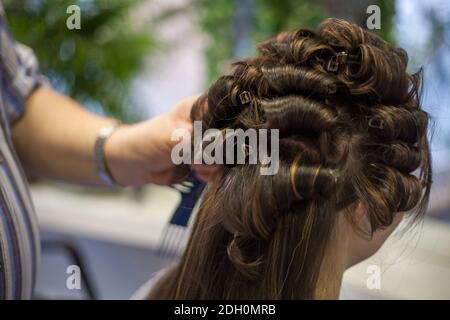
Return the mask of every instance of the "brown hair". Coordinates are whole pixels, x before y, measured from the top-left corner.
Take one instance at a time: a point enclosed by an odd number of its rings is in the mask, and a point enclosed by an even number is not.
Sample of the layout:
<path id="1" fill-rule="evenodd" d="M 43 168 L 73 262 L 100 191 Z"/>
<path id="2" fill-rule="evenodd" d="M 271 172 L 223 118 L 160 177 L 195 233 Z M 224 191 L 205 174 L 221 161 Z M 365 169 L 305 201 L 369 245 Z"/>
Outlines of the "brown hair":
<path id="1" fill-rule="evenodd" d="M 259 175 L 259 165 L 247 164 L 221 167 L 208 186 L 199 210 L 187 248 L 179 261 L 157 284 L 150 294 L 150 298 L 169 299 L 310 299 L 315 297 L 319 271 L 340 210 L 357 200 L 366 204 L 372 232 L 390 225 L 398 212 L 407 212 L 416 219 L 424 214 L 428 202 L 432 174 L 427 136 L 428 116 L 420 107 L 420 72 L 410 75 L 406 70 L 408 59 L 405 50 L 394 48 L 378 36 L 344 20 L 329 19 L 322 22 L 316 31 L 302 29 L 282 33 L 260 44 L 258 56 L 235 63 L 231 74 L 220 77 L 197 102 L 192 111 L 192 120 L 203 120 L 203 128 L 274 128 L 279 129 L 280 168 L 276 175 Z M 240 96 L 245 90 L 251 101 L 241 101 Z"/>

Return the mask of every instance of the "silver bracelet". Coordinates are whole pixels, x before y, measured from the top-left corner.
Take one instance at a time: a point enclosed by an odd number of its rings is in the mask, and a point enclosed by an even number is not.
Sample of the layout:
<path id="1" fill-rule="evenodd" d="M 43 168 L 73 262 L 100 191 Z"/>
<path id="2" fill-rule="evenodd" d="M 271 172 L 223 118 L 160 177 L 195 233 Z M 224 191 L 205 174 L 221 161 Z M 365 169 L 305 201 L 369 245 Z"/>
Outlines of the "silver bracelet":
<path id="1" fill-rule="evenodd" d="M 121 124 L 117 121 L 116 123 L 101 128 L 95 142 L 94 149 L 94 160 L 99 178 L 104 183 L 109 187 L 113 187 L 118 185 L 117 184 L 108 169 L 105 157 L 104 146 L 107 140 Z"/>

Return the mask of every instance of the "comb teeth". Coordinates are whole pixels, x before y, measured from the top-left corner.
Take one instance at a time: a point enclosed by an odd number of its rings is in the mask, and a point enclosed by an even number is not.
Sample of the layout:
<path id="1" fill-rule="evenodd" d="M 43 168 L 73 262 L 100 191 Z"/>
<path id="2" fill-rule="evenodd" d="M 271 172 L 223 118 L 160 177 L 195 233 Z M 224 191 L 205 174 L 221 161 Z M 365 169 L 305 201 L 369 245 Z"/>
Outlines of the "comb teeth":
<path id="1" fill-rule="evenodd" d="M 165 229 L 164 233 L 161 239 L 159 246 L 158 253 L 161 257 L 166 258 L 172 258 L 176 256 L 180 253 L 182 246 L 183 241 L 186 237 L 187 233 L 187 229 L 185 227 L 174 225 L 168 224 Z"/>
<path id="2" fill-rule="evenodd" d="M 163 257 L 174 257 L 179 254 L 182 248 L 188 232 L 188 223 L 195 205 L 203 190 L 204 184 L 200 181 L 191 173 L 188 177 L 187 180 L 177 184 L 172 185 L 172 187 L 180 192 L 181 196 L 181 201 L 164 230 L 159 245 L 158 254 Z"/>
<path id="3" fill-rule="evenodd" d="M 187 193 L 191 192 L 191 188 L 192 189 L 194 185 L 192 182 L 188 181 L 183 181 L 183 182 L 175 184 L 172 185 L 172 187 L 182 193 Z"/>

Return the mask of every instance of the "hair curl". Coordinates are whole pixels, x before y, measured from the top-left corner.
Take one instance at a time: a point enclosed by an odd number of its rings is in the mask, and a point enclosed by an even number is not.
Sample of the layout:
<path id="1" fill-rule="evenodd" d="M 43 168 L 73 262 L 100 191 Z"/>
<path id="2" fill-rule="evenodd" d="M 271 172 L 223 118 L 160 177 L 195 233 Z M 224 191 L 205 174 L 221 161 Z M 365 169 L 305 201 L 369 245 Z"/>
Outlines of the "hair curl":
<path id="1" fill-rule="evenodd" d="M 398 212 L 409 212 L 416 219 L 424 214 L 429 199 L 432 171 L 427 136 L 428 114 L 420 108 L 421 72 L 410 74 L 406 71 L 408 57 L 404 50 L 394 48 L 377 35 L 344 20 L 328 19 L 321 23 L 316 31 L 301 29 L 282 33 L 258 45 L 259 55 L 235 63 L 232 73 L 219 78 L 197 102 L 192 111 L 192 120 L 202 120 L 204 130 L 211 128 L 256 128 L 279 129 L 280 168 L 278 174 L 271 176 L 259 176 L 258 165 L 241 165 L 222 168 L 209 186 L 199 211 L 188 247 L 177 267 L 154 290 L 152 296 L 159 298 L 270 298 L 313 298 L 319 268 L 339 211 L 357 199 L 367 204 L 372 232 L 390 225 Z M 239 95 L 246 91 L 251 97 L 249 103 L 242 103 Z"/>

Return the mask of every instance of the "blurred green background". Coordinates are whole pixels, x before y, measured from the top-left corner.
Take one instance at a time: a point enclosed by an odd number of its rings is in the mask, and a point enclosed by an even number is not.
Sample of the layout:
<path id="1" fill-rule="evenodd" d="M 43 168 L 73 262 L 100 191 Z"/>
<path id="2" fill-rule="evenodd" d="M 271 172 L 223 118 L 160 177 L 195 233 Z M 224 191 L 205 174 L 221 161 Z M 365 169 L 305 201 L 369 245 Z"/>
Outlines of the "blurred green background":
<path id="1" fill-rule="evenodd" d="M 133 112 L 127 92 L 131 80 L 142 64 L 142 59 L 156 48 L 156 39 L 143 30 L 134 30 L 127 15 L 131 7 L 138 4 L 141 0 L 129 1 L 97 1 L 47 0 L 34 1 L 20 0 L 4 1 L 4 8 L 7 13 L 9 26 L 14 37 L 34 49 L 43 70 L 56 88 L 71 96 L 96 111 L 104 111 L 126 120 L 135 120 L 139 117 Z M 81 9 L 81 30 L 70 30 L 66 27 L 66 19 L 70 16 L 66 12 L 68 6 L 74 4 L 79 5 Z"/>

